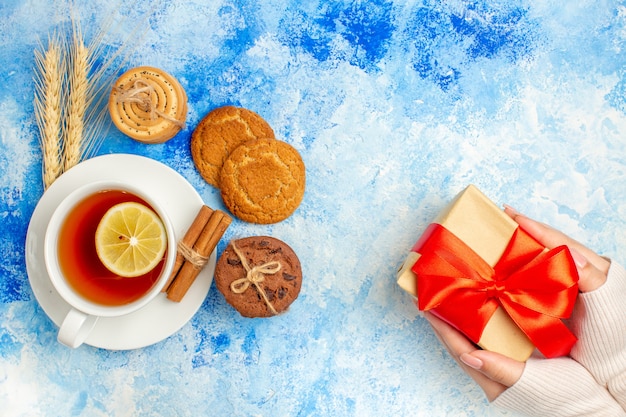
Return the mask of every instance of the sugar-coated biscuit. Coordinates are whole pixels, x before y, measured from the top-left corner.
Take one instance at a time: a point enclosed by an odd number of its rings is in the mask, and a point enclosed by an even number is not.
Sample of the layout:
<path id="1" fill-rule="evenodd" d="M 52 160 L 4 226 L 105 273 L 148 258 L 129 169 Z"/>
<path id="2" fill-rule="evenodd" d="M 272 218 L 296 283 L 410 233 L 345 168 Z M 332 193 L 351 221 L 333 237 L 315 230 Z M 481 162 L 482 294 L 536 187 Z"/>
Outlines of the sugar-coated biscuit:
<path id="1" fill-rule="evenodd" d="M 241 144 L 253 139 L 264 138 L 274 138 L 274 132 L 270 125 L 258 114 L 248 109 L 232 106 L 224 106 L 215 109 L 208 113 L 199 123 L 192 134 L 191 145 L 191 150 L 194 163 L 202 176 L 208 183 L 218 188 L 220 187 L 220 172 L 223 164 L 231 152 Z"/>
<path id="2" fill-rule="evenodd" d="M 269 317 L 284 312 L 299 295 L 302 283 L 302 269 L 299 259 L 291 247 L 281 240 L 267 236 L 254 236 L 231 241 L 218 260 L 216 265 L 215 276 L 215 285 L 224 296 L 227 302 L 237 310 L 243 317 Z"/>
<path id="3" fill-rule="evenodd" d="M 187 114 L 187 96 L 179 82 L 172 76 L 164 71 L 153 67 L 143 66 L 128 70 L 117 79 L 110 93 L 108 107 L 111 118 L 116 127 L 122 132 L 135 140 L 146 143 L 162 143 L 172 138 L 184 127 Z"/>
<path id="4" fill-rule="evenodd" d="M 226 206 L 232 214 L 242 220 L 253 223 L 264 224 L 274 223 L 284 220 L 292 214 L 300 204 L 303 198 L 305 190 L 305 166 L 301 157 L 297 150 L 286 142 L 275 139 L 259 139 L 243 143 L 232 152 L 224 163 L 220 174 L 221 196 Z"/>

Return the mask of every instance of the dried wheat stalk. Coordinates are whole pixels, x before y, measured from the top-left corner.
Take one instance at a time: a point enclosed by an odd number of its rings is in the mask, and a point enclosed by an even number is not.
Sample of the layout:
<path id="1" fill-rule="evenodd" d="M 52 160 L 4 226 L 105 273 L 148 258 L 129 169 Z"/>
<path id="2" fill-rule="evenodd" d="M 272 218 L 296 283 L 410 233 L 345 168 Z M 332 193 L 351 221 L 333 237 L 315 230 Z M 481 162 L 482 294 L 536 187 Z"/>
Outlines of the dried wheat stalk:
<path id="1" fill-rule="evenodd" d="M 48 49 L 44 52 L 35 50 L 35 95 L 34 106 L 37 124 L 40 134 L 40 142 L 43 158 L 43 175 L 44 185 L 47 189 L 57 177 L 83 160 L 95 154 L 110 124 L 107 112 L 108 90 L 115 76 L 114 63 L 121 57 L 122 61 L 117 64 L 118 70 L 132 50 L 130 43 L 125 42 L 96 69 L 94 64 L 95 60 L 103 57 L 103 40 L 105 33 L 102 29 L 89 44 L 85 44 L 79 20 L 72 16 L 71 33 L 69 39 L 57 34 L 49 39 Z M 130 33 L 126 41 L 137 37 L 136 29 Z M 110 25 L 116 20 L 111 16 Z"/>
<path id="2" fill-rule="evenodd" d="M 36 65 L 35 78 L 35 96 L 34 105 L 36 120 L 40 135 L 40 141 L 43 157 L 42 174 L 45 188 L 49 187 L 62 172 L 62 144 L 61 140 L 62 100 L 62 89 L 64 74 L 64 54 L 59 38 L 55 35 L 49 39 L 47 52 L 35 51 L 35 61 Z"/>
<path id="3" fill-rule="evenodd" d="M 67 112 L 66 114 L 63 139 L 64 143 L 64 159 L 63 170 L 66 171 L 80 162 L 85 139 L 85 115 L 87 111 L 88 103 L 88 96 L 90 88 L 89 74 L 90 64 L 90 56 L 89 51 L 85 45 L 80 31 L 75 29 L 73 35 L 68 66 L 68 81 Z"/>
<path id="4" fill-rule="evenodd" d="M 92 72 L 93 63 L 97 53 L 101 52 L 99 48 L 85 45 L 79 24 L 73 20 L 71 40 L 65 40 L 59 35 L 49 42 L 48 49 L 44 52 L 35 50 L 36 71 L 35 82 L 35 111 L 40 133 L 40 141 L 43 158 L 43 177 L 45 189 L 60 175 L 96 152 L 107 124 L 105 99 L 102 92 L 107 84 L 101 81 L 108 67 L 104 66 L 97 71 Z"/>

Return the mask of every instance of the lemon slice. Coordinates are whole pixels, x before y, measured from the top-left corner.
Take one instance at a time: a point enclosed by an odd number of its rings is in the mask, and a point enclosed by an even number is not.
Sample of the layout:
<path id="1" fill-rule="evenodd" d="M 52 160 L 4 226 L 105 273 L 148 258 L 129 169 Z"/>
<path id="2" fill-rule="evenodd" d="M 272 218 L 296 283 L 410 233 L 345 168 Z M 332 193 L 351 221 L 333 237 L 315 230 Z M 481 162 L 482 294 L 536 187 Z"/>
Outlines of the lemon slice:
<path id="1" fill-rule="evenodd" d="M 104 266 L 113 273 L 123 277 L 134 277 L 146 274 L 156 267 L 163 257 L 167 246 L 167 238 L 164 226 L 161 220 L 154 211 L 142 204 L 134 202 L 124 202 L 111 207 L 101 219 L 95 234 L 95 242 L 97 254 Z"/>

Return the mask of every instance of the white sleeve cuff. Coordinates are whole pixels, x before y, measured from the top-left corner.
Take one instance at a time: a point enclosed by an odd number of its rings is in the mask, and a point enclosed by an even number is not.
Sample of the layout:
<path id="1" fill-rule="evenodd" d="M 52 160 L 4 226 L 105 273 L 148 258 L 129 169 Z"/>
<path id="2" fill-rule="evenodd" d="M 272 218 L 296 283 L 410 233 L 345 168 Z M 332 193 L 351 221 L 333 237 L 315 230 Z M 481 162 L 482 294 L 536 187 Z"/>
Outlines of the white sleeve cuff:
<path id="1" fill-rule="evenodd" d="M 543 417 L 547 416 L 572 417 L 590 416 L 597 417 L 626 417 L 626 412 L 604 388 L 597 384 L 591 374 L 582 366 L 570 358 L 563 357 L 554 359 L 542 359 L 530 358 L 526 363 L 524 371 L 518 382 L 504 392 L 492 403 L 500 408 L 518 412 L 531 416 Z"/>
<path id="2" fill-rule="evenodd" d="M 575 310 L 571 321 L 573 329 L 579 340 L 574 346 L 570 354 L 573 358 L 587 368 L 599 384 L 608 387 L 617 400 L 621 399 L 620 404 L 625 408 L 626 386 L 626 270 L 619 264 L 612 261 L 605 284 L 596 290 L 579 295 L 579 304 Z"/>

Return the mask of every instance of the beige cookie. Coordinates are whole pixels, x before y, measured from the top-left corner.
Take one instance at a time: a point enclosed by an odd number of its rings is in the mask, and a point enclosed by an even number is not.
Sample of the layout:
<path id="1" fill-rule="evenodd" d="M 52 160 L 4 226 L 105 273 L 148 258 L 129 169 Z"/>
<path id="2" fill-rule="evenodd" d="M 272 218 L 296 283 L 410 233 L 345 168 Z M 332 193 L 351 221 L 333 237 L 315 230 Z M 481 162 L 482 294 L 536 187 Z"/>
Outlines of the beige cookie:
<path id="1" fill-rule="evenodd" d="M 187 97 L 185 91 L 176 79 L 169 74 L 157 68 L 143 66 L 129 70 L 119 77 L 115 83 L 110 94 L 108 106 L 110 115 L 113 122 L 119 130 L 133 139 L 146 143 L 162 143 L 172 138 L 184 127 L 187 113 Z"/>
<path id="2" fill-rule="evenodd" d="M 220 173 L 223 164 L 233 150 L 243 143 L 254 139 L 265 138 L 274 138 L 274 132 L 270 125 L 258 114 L 244 108 L 232 106 L 224 106 L 211 111 L 203 118 L 193 132 L 191 142 L 191 150 L 194 163 L 202 176 L 208 183 L 216 187 L 220 188 Z"/>
<path id="3" fill-rule="evenodd" d="M 279 222 L 290 216 L 297 208 L 303 199 L 305 188 L 305 167 L 301 157 L 297 150 L 286 142 L 275 139 L 259 139 L 243 143 L 233 151 L 224 163 L 220 174 L 221 193 L 224 203 L 233 214 L 242 220 L 253 223 L 266 224 Z"/>

